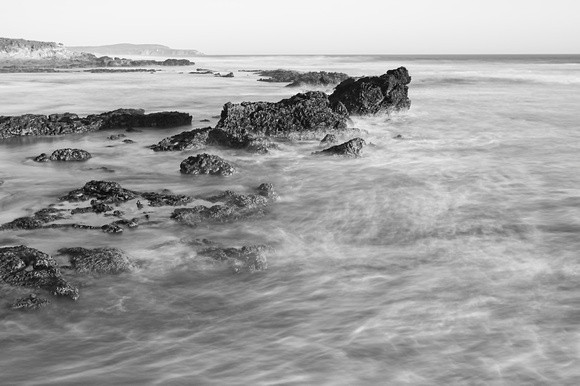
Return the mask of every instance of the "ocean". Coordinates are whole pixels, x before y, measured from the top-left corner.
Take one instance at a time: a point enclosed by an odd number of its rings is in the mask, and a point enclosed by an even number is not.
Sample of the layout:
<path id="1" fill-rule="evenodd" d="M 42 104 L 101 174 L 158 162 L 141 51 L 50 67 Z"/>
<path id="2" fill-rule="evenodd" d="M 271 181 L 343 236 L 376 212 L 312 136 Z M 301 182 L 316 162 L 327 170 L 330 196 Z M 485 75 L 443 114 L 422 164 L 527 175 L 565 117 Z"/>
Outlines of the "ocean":
<path id="1" fill-rule="evenodd" d="M 170 219 L 171 207 L 145 207 L 153 219 L 119 235 L 75 228 L 0 231 L 0 247 L 22 244 L 55 256 L 64 247 L 118 247 L 140 265 L 133 273 L 95 277 L 63 272 L 68 280 L 79 287 L 81 297 L 75 301 L 35 291 L 51 301 L 50 306 L 31 312 L 12 311 L 7 306 L 29 290 L 0 283 L 0 385 L 576 385 L 580 384 L 580 82 L 580 56 L 373 56 L 206 56 L 195 58 L 195 66 L 170 68 L 154 73 L 89 73 L 81 72 L 0 74 L 0 115 L 76 113 L 82 116 L 122 108 L 144 108 L 146 112 L 179 111 L 193 114 L 193 126 L 130 133 L 114 130 L 58 137 L 1 139 L 0 143 L 0 225 L 60 202 L 58 198 L 92 180 L 114 181 L 131 190 L 203 195 L 226 190 L 247 194 L 263 182 L 272 183 L 280 197 L 262 218 L 192 228 Z M 184 130 L 216 125 L 225 102 L 278 101 L 307 89 L 285 87 L 280 83 L 257 82 L 257 74 L 238 70 L 283 68 L 304 71 L 341 71 L 353 76 L 380 75 L 401 65 L 409 69 L 411 110 L 387 116 L 354 117 L 352 126 L 366 131 L 367 146 L 361 158 L 313 157 L 320 140 L 280 142 L 280 149 L 264 156 L 219 147 L 204 150 L 232 162 L 239 171 L 230 177 L 181 175 L 179 162 L 202 151 L 155 152 L 147 147 Z M 199 255 L 195 240 L 208 239 L 230 248 L 261 244 L 273 246 L 266 271 L 234 273 L 229 265 Z M 34 156 L 67 147 L 87 149 L 94 157 L 81 163 L 33 163 Z M 198 68 L 235 73 L 233 78 L 188 74 Z M 85 214 L 83 223 L 103 225 L 103 215 Z M 121 132 L 136 143 L 106 139 Z M 122 209 L 139 215 L 133 201 Z"/>

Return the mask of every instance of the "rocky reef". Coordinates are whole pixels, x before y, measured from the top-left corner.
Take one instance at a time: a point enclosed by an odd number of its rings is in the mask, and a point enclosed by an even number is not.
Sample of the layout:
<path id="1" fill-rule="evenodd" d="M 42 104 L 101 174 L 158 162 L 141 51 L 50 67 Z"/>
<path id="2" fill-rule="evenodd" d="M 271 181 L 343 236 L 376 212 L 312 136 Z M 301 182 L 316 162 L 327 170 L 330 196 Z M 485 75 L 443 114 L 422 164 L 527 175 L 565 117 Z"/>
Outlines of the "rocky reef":
<path id="1" fill-rule="evenodd" d="M 348 157 L 352 158 L 356 158 L 361 157 L 363 148 L 367 145 L 363 138 L 355 138 L 343 143 L 338 145 L 332 146 L 324 150 L 317 152 L 312 153 L 315 155 L 328 155 Z"/>
<path id="2" fill-rule="evenodd" d="M 340 83 L 329 97 L 330 102 L 332 106 L 344 106 L 350 115 L 358 115 L 386 113 L 409 109 L 411 102 L 408 97 L 408 85 L 411 81 L 408 71 L 405 67 L 399 67 L 380 76 L 364 77 L 358 79 L 350 78 Z"/>
<path id="3" fill-rule="evenodd" d="M 235 172 L 235 168 L 230 164 L 219 156 L 218 156 L 205 153 L 192 156 L 184 160 L 180 165 L 180 171 L 184 174 L 207 174 L 225 176 L 231 175 Z"/>
<path id="4" fill-rule="evenodd" d="M 14 286 L 20 286 L 36 288 L 40 288 L 48 291 L 54 295 L 65 296 L 75 300 L 79 297 L 78 289 L 66 281 L 62 276 L 57 263 L 51 256 L 36 249 L 21 245 L 17 246 L 0 248 L 0 276 L 5 283 Z"/>
<path id="5" fill-rule="evenodd" d="M 49 157 L 45 152 L 34 158 L 35 162 L 64 161 L 86 161 L 92 157 L 90 153 L 86 151 L 81 149 L 76 149 L 66 148 L 55 150 Z"/>
<path id="6" fill-rule="evenodd" d="M 69 256 L 70 268 L 81 274 L 118 274 L 131 271 L 137 266 L 121 249 L 108 247 L 90 249 L 79 247 L 73 247 L 69 248 L 62 248 L 58 250 L 58 254 Z"/>
<path id="7" fill-rule="evenodd" d="M 345 73 L 321 71 L 317 72 L 306 72 L 306 73 L 290 70 L 276 69 L 278 70 L 264 70 L 258 72 L 259 76 L 266 77 L 258 79 L 258 81 L 267 82 L 273 82 L 290 83 L 285 86 L 287 87 L 302 87 L 306 86 L 323 87 L 334 86 L 349 78 L 349 76 Z"/>
<path id="8" fill-rule="evenodd" d="M 143 109 L 119 109 L 96 115 L 89 115 L 83 118 L 71 113 L 44 115 L 38 115 L 28 114 L 20 116 L 0 116 L 0 139 L 21 136 L 49 136 L 91 132 L 104 129 L 144 127 L 158 127 L 162 128 L 183 126 L 191 124 L 192 118 L 190 114 L 175 111 L 146 114 Z"/>

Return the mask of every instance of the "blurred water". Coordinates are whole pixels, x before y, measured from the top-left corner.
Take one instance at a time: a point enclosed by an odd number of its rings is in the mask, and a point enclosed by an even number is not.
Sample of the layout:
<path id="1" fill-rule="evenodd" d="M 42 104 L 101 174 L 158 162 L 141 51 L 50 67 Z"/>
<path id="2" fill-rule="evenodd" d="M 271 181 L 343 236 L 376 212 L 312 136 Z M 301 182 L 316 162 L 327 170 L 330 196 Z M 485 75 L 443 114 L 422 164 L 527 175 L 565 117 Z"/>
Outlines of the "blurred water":
<path id="1" fill-rule="evenodd" d="M 355 119 L 354 125 L 369 132 L 363 159 L 317 158 L 309 155 L 319 149 L 317 141 L 284 142 L 280 151 L 266 157 L 218 148 L 210 151 L 233 162 L 240 172 L 228 178 L 180 175 L 179 163 L 196 151 L 155 153 L 146 147 L 187 128 L 126 133 L 135 145 L 107 139 L 114 131 L 50 138 L 9 139 L 0 144 L 0 224 L 58 202 L 56 198 L 92 179 L 119 181 L 127 189 L 199 195 L 229 189 L 245 194 L 264 182 L 272 182 L 282 198 L 263 219 L 189 228 L 169 220 L 170 208 L 148 208 L 156 220 L 118 235 L 82 230 L 7 231 L 0 233 L 0 246 L 24 244 L 54 255 L 61 247 L 120 247 L 142 265 L 136 272 L 113 277 L 89 278 L 68 274 L 68 280 L 80 284 L 81 297 L 76 302 L 50 297 L 51 306 L 32 313 L 11 312 L 5 307 L 23 291 L 0 284 L 0 366 L 3 385 L 100 385 L 104 384 L 199 385 L 576 385 L 580 383 L 580 264 L 577 253 L 580 248 L 580 112 L 580 68 L 578 57 L 286 57 L 200 57 L 195 66 L 153 73 L 95 74 L 77 72 L 49 74 L 0 74 L 0 115 L 69 112 L 85 115 L 125 107 L 145 108 L 148 112 L 175 110 L 192 113 L 195 127 L 214 125 L 225 101 L 277 101 L 301 90 L 256 81 L 258 76 L 238 69 L 285 69 L 339 71 L 354 75 L 377 75 L 404 64 L 414 78 L 410 86 L 411 111 L 394 116 Z M 228 267 L 198 255 L 187 239 L 207 238 L 231 247 L 266 243 L 275 247 L 265 272 L 235 275 Z M 90 151 L 94 157 L 83 164 L 35 163 L 30 158 L 63 147 L 77 147 Z M 234 79 L 187 74 L 196 68 L 235 72 Z M 96 215 L 85 215 L 83 222 L 101 224 L 107 221 Z M 120 208 L 137 215 L 134 201 Z M 115 171 L 111 174 L 97 169 L 104 166 Z"/>

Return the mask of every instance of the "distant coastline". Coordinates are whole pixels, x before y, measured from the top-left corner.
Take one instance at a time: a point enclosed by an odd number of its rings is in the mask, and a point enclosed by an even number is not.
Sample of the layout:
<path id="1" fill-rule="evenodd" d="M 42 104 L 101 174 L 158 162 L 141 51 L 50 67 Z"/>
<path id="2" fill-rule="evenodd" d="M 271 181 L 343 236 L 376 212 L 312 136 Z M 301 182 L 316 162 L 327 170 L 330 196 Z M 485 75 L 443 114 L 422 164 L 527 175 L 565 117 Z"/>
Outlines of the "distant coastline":
<path id="1" fill-rule="evenodd" d="M 205 54 L 197 50 L 185 49 L 174 49 L 164 45 L 154 44 L 140 44 L 120 43 L 120 44 L 93 46 L 68 46 L 67 49 L 74 52 L 82 52 L 91 53 L 97 55 L 118 55 L 141 56 L 179 57 L 189 57 L 202 56 Z"/>

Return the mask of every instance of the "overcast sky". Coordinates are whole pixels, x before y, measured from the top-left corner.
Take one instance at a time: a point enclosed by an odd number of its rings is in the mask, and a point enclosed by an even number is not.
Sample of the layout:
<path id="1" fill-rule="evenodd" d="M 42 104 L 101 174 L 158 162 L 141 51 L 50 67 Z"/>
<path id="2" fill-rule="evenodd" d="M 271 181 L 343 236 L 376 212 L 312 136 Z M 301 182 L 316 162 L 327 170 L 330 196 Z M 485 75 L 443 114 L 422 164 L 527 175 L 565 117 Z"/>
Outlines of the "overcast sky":
<path id="1" fill-rule="evenodd" d="M 24 0 L 5 2 L 1 7 L 0 37 L 59 42 L 69 46 L 123 43 L 151 43 L 168 45 L 173 48 L 196 49 L 208 54 L 463 54 L 580 53 L 580 0 L 284 0 Z"/>

